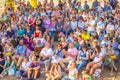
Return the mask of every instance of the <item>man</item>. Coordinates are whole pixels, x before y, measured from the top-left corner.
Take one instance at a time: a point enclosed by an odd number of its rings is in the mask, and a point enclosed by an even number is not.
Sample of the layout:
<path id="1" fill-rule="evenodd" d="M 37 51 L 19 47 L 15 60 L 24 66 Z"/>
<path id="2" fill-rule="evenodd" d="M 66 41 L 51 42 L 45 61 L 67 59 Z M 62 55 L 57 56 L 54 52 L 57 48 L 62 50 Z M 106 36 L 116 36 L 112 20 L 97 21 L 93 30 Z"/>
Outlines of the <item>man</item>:
<path id="1" fill-rule="evenodd" d="M 97 7 L 99 4 L 98 0 L 95 0 L 92 4 L 92 6 L 94 9 L 97 8 Z"/>
<path id="2" fill-rule="evenodd" d="M 85 23 L 81 18 L 78 23 L 78 26 L 82 31 L 85 27 Z"/>
<path id="3" fill-rule="evenodd" d="M 40 63 L 39 65 L 38 60 L 35 56 L 35 58 L 33 58 L 33 60 L 31 64 L 30 63 L 30 67 L 29 65 L 27 69 L 28 71 L 28 76 L 27 80 L 30 80 L 31 79 L 31 75 L 34 75 L 32 77 L 33 79 L 31 80 L 36 80 L 37 77 L 39 73 L 40 69 Z"/>
<path id="4" fill-rule="evenodd" d="M 52 49 L 50 47 L 50 43 L 47 42 L 46 41 L 45 46 L 42 50 L 39 56 L 40 56 L 40 62 L 41 64 L 45 64 L 45 72 L 47 72 L 49 68 L 50 64 L 50 60 L 52 57 L 54 53 Z"/>
<path id="5" fill-rule="evenodd" d="M 28 57 L 24 57 L 24 61 L 23 61 L 21 66 L 20 69 L 20 76 L 21 76 L 20 80 L 22 80 L 25 75 L 26 77 L 27 73 L 27 69 L 30 64 Z"/>
<path id="6" fill-rule="evenodd" d="M 88 30 L 84 30 L 82 34 L 81 33 L 81 37 L 85 40 L 89 40 L 90 38 L 90 34 L 86 31 Z"/>
<path id="7" fill-rule="evenodd" d="M 118 49 L 119 44 L 116 40 L 116 38 L 113 38 L 112 43 L 112 47 L 114 50 L 115 55 L 118 57 L 119 55 L 119 47 Z"/>
<path id="8" fill-rule="evenodd" d="M 24 55 L 26 50 L 26 46 L 24 44 L 23 40 L 21 40 L 20 39 L 19 44 L 16 49 L 16 53 L 13 57 L 14 60 L 17 64 L 18 69 L 19 68 Z"/>
<path id="9" fill-rule="evenodd" d="M 75 61 L 78 53 L 78 51 L 74 46 L 74 42 L 73 41 L 69 43 L 69 47 L 70 47 L 67 51 L 63 50 L 63 52 L 66 57 L 67 58 L 63 58 L 60 60 L 60 64 L 65 70 L 65 66 L 64 63 L 67 63 Z"/>

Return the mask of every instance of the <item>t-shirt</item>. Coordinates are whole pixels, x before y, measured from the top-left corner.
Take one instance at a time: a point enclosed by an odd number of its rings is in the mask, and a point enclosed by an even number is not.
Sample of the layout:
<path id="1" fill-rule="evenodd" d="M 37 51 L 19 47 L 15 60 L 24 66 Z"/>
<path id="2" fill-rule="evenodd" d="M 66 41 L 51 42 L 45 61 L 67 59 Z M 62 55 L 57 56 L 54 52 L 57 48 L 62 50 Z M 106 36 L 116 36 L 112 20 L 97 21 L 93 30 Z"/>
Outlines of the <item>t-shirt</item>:
<path id="1" fill-rule="evenodd" d="M 44 46 L 44 45 L 46 41 L 44 38 L 40 38 L 38 37 L 33 40 L 36 42 L 36 47 L 39 47 Z"/>
<path id="2" fill-rule="evenodd" d="M 31 63 L 30 66 L 32 68 L 39 67 L 40 65 L 41 64 L 37 62 L 36 64 Z"/>
<path id="3" fill-rule="evenodd" d="M 22 62 L 22 69 L 23 67 L 24 71 L 27 71 L 27 68 L 30 64 L 30 62 L 25 63 L 27 62 Z"/>
<path id="4" fill-rule="evenodd" d="M 75 60 L 78 53 L 78 50 L 75 48 L 71 49 L 70 47 L 67 52 L 68 54 L 68 58 L 74 59 Z M 70 55 L 74 55 L 75 56 L 70 56 Z"/>
<path id="5" fill-rule="evenodd" d="M 85 22 L 81 21 L 83 22 L 78 22 L 78 27 L 81 29 L 83 29 L 85 25 Z"/>
<path id="6" fill-rule="evenodd" d="M 100 61 L 100 57 L 104 56 L 104 53 L 101 52 L 98 54 L 99 53 L 95 54 L 95 57 L 93 61 L 96 62 Z"/>
<path id="7" fill-rule="evenodd" d="M 88 31 L 95 31 L 95 26 L 94 28 L 95 22 L 95 20 L 90 21 L 89 24 L 92 25 L 88 27 Z"/>
<path id="8" fill-rule="evenodd" d="M 75 30 L 77 26 L 77 21 L 71 21 L 71 25 L 70 23 L 71 27 L 72 28 L 70 29 Z"/>
<path id="9" fill-rule="evenodd" d="M 43 56 L 51 55 L 51 57 L 54 53 L 52 49 L 51 48 L 47 49 L 48 48 L 43 48 L 41 52 L 41 54 L 45 55 Z"/>
<path id="10" fill-rule="evenodd" d="M 107 29 L 106 27 L 107 30 L 111 30 L 111 31 L 115 29 L 114 25 L 107 25 Z"/>
<path id="11" fill-rule="evenodd" d="M 84 34 L 83 32 L 82 34 L 82 38 L 85 40 L 90 39 L 90 34 L 88 33 Z"/>

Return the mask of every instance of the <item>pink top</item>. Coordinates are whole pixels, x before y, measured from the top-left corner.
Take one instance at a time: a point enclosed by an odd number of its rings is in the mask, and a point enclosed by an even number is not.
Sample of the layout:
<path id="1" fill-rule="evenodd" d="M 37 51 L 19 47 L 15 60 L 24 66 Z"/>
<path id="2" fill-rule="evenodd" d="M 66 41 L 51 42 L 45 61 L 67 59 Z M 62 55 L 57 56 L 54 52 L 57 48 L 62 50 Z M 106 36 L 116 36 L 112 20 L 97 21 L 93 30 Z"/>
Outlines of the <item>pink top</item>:
<path id="1" fill-rule="evenodd" d="M 78 53 L 78 50 L 75 48 L 71 49 L 70 47 L 67 52 L 68 57 L 73 59 L 74 60 L 75 60 Z"/>
<path id="2" fill-rule="evenodd" d="M 43 23 L 44 21 L 44 28 L 48 29 L 50 26 L 50 19 L 48 18 L 46 19 L 44 19 Z"/>
<path id="3" fill-rule="evenodd" d="M 35 22 L 34 18 L 28 18 L 28 23 L 32 25 L 33 26 L 35 26 L 34 22 Z"/>

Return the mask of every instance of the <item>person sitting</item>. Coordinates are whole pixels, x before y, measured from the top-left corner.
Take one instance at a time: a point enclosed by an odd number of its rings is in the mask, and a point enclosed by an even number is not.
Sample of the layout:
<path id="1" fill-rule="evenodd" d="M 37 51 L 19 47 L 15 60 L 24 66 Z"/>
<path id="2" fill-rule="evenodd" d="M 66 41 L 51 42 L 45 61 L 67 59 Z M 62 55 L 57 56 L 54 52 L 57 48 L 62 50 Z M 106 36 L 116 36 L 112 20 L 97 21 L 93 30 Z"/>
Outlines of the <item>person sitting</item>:
<path id="1" fill-rule="evenodd" d="M 77 60 L 78 64 L 77 67 L 78 71 L 82 69 L 83 66 L 87 65 L 89 57 L 87 49 L 87 46 L 83 46 L 82 51 L 80 51 L 80 54 L 79 52 Z"/>
<path id="2" fill-rule="evenodd" d="M 4 69 L 5 59 L 4 61 L 3 55 L 4 54 L 0 53 L 0 75 Z"/>
<path id="3" fill-rule="evenodd" d="M 42 50 L 40 54 L 40 62 L 41 64 L 45 64 L 45 71 L 46 73 L 49 69 L 50 64 L 50 60 L 52 57 L 54 52 L 53 51 L 50 47 L 50 45 L 47 41 L 45 44 L 45 46 Z"/>
<path id="4" fill-rule="evenodd" d="M 113 70 L 117 71 L 117 67 L 115 65 L 115 61 L 113 61 L 117 58 L 112 47 L 111 43 L 109 43 L 106 48 L 106 54 L 105 61 L 105 65 L 110 67 L 111 68 L 111 72 L 113 72 Z"/>
<path id="5" fill-rule="evenodd" d="M 40 63 L 39 63 L 37 58 L 35 58 L 37 57 L 33 58 L 32 62 L 28 67 L 27 69 L 28 73 L 27 78 L 28 76 L 27 80 L 31 80 L 29 79 L 33 78 L 33 80 L 37 80 L 36 79 L 39 74 L 40 68 Z M 32 75 L 32 76 L 31 77 L 31 75 Z"/>
<path id="6" fill-rule="evenodd" d="M 20 80 L 22 80 L 24 76 L 25 78 L 27 75 L 27 68 L 30 64 L 29 59 L 28 57 L 24 57 L 24 61 L 23 61 L 21 66 L 20 67 L 20 76 L 21 76 Z"/>
<path id="7" fill-rule="evenodd" d="M 70 42 L 69 45 L 70 48 L 66 51 L 64 49 L 63 52 L 66 58 L 62 58 L 60 61 L 60 66 L 61 64 L 62 68 L 66 69 L 65 65 L 63 64 L 65 63 L 69 63 L 75 61 L 78 54 L 78 50 L 74 47 L 74 42 Z"/>
<path id="8" fill-rule="evenodd" d="M 18 64 L 15 65 L 18 67 L 20 67 L 20 65 L 26 50 L 26 46 L 24 44 L 23 40 L 21 40 L 20 39 L 19 44 L 16 49 L 16 53 L 13 57 L 14 61 Z"/>
<path id="9" fill-rule="evenodd" d="M 93 61 L 88 63 L 86 67 L 86 70 L 89 71 L 89 74 L 92 75 L 94 74 L 95 70 L 101 66 L 103 62 L 104 56 L 104 55 L 101 50 L 100 47 L 101 46 L 96 46 L 94 52 L 90 54 L 90 58 L 94 60 Z"/>
<path id="10" fill-rule="evenodd" d="M 63 77 L 62 80 L 78 80 L 78 71 L 76 67 L 76 63 L 74 62 L 72 62 L 68 68 L 68 75 Z"/>
<path id="11" fill-rule="evenodd" d="M 4 70 L 0 75 L 0 77 L 3 77 L 8 74 L 9 75 L 15 75 L 16 73 L 16 67 L 14 61 L 13 62 L 12 57 L 8 56 L 7 55 L 7 60 L 5 61 Z"/>
<path id="12" fill-rule="evenodd" d="M 62 51 L 63 49 L 62 48 L 62 44 L 59 43 L 55 52 L 54 57 L 58 62 L 64 57 L 64 55 Z"/>
<path id="13" fill-rule="evenodd" d="M 53 61 L 52 62 L 52 66 L 50 72 L 47 74 L 46 75 L 48 80 L 50 79 L 55 80 L 60 80 L 61 78 L 61 69 L 57 61 L 55 60 Z"/>

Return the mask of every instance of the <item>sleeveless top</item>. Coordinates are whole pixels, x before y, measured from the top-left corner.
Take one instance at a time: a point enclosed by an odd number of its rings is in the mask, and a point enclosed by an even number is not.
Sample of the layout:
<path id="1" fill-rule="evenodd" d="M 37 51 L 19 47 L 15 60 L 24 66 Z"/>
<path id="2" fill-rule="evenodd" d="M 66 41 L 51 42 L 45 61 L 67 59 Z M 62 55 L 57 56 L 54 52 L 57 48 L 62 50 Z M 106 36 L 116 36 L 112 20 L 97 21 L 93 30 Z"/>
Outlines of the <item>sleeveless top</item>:
<path id="1" fill-rule="evenodd" d="M 40 33 L 39 32 L 35 32 L 35 37 L 39 37 Z"/>

